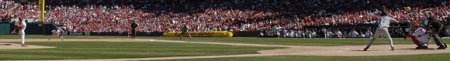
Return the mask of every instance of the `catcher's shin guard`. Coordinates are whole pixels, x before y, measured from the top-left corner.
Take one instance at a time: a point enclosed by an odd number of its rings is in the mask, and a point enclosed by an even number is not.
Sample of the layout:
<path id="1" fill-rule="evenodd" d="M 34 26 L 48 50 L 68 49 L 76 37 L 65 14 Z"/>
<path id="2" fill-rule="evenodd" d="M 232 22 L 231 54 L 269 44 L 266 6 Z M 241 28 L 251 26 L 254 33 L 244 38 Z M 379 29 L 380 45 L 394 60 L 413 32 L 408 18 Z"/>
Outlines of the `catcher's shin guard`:
<path id="1" fill-rule="evenodd" d="M 418 47 L 422 46 L 418 40 L 416 39 L 418 38 L 412 35 L 408 35 L 408 37 L 410 37 L 415 45 Z"/>

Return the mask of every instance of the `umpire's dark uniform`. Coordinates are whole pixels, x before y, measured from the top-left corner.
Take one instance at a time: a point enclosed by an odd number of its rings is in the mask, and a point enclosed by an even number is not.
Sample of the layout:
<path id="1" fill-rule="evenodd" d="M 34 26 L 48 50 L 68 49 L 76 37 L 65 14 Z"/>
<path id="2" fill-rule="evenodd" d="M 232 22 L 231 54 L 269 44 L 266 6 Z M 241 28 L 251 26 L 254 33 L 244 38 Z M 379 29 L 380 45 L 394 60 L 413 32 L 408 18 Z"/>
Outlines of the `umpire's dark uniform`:
<path id="1" fill-rule="evenodd" d="M 439 36 L 439 32 L 440 34 L 443 28 L 444 30 L 443 26 L 444 25 L 437 20 L 434 20 L 434 19 L 430 17 L 426 19 L 429 21 L 427 25 L 426 26 L 427 30 L 430 31 L 431 31 L 431 35 L 433 38 L 436 44 L 439 46 L 438 49 L 446 49 L 447 47 L 447 46 L 444 42 Z"/>
<path id="2" fill-rule="evenodd" d="M 133 40 L 136 36 L 136 29 L 138 26 L 139 25 L 135 22 L 134 21 L 131 25 L 132 38 Z"/>
<path id="3" fill-rule="evenodd" d="M 413 27 L 411 25 L 411 21 L 410 20 L 406 20 L 403 24 L 402 30 L 404 31 L 404 35 L 405 35 L 409 34 L 411 30 L 410 27 Z"/>

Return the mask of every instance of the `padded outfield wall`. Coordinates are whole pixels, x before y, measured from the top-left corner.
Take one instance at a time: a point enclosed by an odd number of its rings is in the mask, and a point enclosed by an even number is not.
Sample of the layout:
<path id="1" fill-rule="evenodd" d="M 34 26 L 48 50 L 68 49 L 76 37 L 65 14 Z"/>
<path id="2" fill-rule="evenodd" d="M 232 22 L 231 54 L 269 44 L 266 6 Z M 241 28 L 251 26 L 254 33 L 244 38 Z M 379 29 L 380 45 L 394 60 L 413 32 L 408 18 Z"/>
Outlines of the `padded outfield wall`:
<path id="1" fill-rule="evenodd" d="M 6 35 L 10 34 L 10 23 L 5 22 L 7 23 L 1 23 L 0 21 L 0 35 Z"/>

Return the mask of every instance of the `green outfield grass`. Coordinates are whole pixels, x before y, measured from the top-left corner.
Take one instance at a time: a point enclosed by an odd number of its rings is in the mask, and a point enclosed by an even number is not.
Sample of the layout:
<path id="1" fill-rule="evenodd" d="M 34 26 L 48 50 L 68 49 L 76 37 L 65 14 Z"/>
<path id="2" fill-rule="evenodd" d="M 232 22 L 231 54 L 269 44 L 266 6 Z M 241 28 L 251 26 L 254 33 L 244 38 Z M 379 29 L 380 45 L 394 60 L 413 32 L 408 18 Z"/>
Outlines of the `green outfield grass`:
<path id="1" fill-rule="evenodd" d="M 375 56 L 357 57 L 339 57 L 321 56 L 278 56 L 260 57 L 253 57 L 235 58 L 223 58 L 205 59 L 197 59 L 179 60 L 164 60 L 167 61 L 449 61 L 450 59 L 450 54 L 428 54 L 424 55 L 411 55 L 393 56 Z"/>
<path id="2" fill-rule="evenodd" d="M 233 54 L 237 54 L 256 53 L 257 50 L 272 49 L 276 49 L 274 48 L 246 47 L 238 46 L 207 45 L 197 44 L 164 43 L 148 43 L 126 42 L 58 42 L 34 42 L 31 44 L 49 46 L 66 47 L 64 48 L 49 49 L 29 50 L 0 50 L 0 59 L 10 59 L 14 60 L 23 59 L 81 59 L 104 58 L 126 58 L 149 57 L 164 57 L 171 56 L 214 55 Z M 435 54 L 413 55 L 385 56 L 356 56 L 346 57 L 324 56 L 281 56 L 259 57 L 224 58 L 204 59 L 197 59 L 169 60 L 172 61 L 449 61 L 450 53 L 443 54 Z M 314 39 L 292 38 L 266 38 L 244 37 L 235 37 L 231 38 L 217 37 L 195 37 L 191 39 L 184 39 L 189 41 L 208 42 L 221 42 L 244 43 L 264 44 L 287 45 L 301 45 L 324 46 L 356 45 L 366 45 L 369 39 L 367 38 L 358 38 L 336 39 Z M 101 38 L 128 38 L 125 36 L 66 36 L 66 38 L 72 39 L 85 38 L 90 38 L 94 39 Z M 141 36 L 137 38 L 146 39 L 155 39 L 178 40 L 178 37 L 145 37 Z M 410 44 L 412 43 L 410 39 L 396 38 L 394 40 L 396 44 Z M 0 40 L 1 38 L 12 39 L 17 39 L 19 36 L 0 35 Z M 36 35 L 26 36 L 29 38 L 45 39 L 47 36 Z M 378 44 L 387 44 L 386 39 L 381 39 L 375 43 Z"/>
<path id="3" fill-rule="evenodd" d="M 433 54 L 415 55 L 411 55 L 389 56 L 366 56 L 362 57 L 354 56 L 350 57 L 318 56 L 281 56 L 261 57 L 254 57 L 232 58 L 224 58 L 204 59 L 200 59 L 178 60 L 168 60 L 171 61 L 450 61 L 450 53 L 445 53 L 447 54 Z M 192 41 L 196 41 L 217 42 L 224 42 L 245 43 L 267 44 L 288 45 L 304 45 L 323 46 L 327 46 L 348 45 L 366 45 L 369 39 L 367 38 L 358 38 L 336 39 L 325 39 L 321 38 L 317 39 L 313 39 L 293 38 L 219 38 L 197 37 L 190 40 Z M 394 42 L 397 44 L 412 44 L 411 40 L 409 39 L 398 38 L 394 38 Z M 179 38 L 175 37 L 155 37 L 153 38 L 160 39 L 176 40 Z M 376 44 L 380 45 L 381 44 L 385 44 L 389 43 L 385 39 L 381 39 L 374 44 Z M 186 39 L 184 40 L 188 40 L 190 39 Z M 448 40 L 450 39 L 446 39 L 444 40 Z M 429 43 L 432 44 L 434 43 Z"/>
<path id="4" fill-rule="evenodd" d="M 0 60 L 49 60 L 60 59 L 107 59 L 130 58 L 136 58 L 159 57 L 182 56 L 193 56 L 214 55 L 219 55 L 242 54 L 252 54 L 257 53 L 256 51 L 260 50 L 269 49 L 273 49 L 275 48 L 261 47 L 255 47 L 237 46 L 215 45 L 196 44 L 180 43 L 170 43 L 142 42 L 31 42 L 28 44 L 34 45 L 51 46 L 58 47 L 51 49 L 45 49 L 23 50 L 0 50 Z"/>

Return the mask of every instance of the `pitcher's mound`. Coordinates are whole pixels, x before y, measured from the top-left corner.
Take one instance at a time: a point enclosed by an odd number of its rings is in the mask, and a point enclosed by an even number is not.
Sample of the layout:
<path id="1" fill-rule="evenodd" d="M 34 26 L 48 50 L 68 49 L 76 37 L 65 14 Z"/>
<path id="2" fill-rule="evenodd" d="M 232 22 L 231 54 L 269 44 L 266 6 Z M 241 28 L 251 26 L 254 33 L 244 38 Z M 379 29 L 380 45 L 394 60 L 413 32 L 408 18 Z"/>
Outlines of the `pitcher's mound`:
<path id="1" fill-rule="evenodd" d="M 26 47 L 22 47 L 21 44 L 6 43 L 0 43 L 0 50 L 16 49 L 44 49 L 53 48 L 57 48 L 55 47 L 45 46 L 31 45 L 27 45 Z"/>

